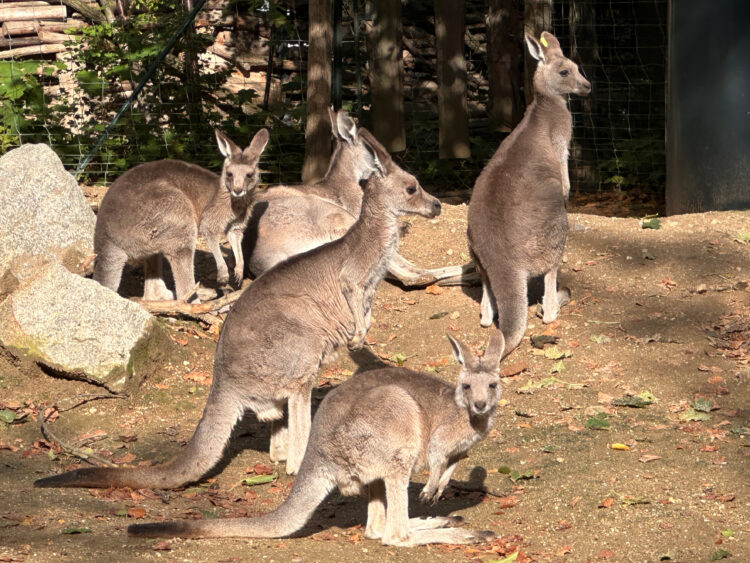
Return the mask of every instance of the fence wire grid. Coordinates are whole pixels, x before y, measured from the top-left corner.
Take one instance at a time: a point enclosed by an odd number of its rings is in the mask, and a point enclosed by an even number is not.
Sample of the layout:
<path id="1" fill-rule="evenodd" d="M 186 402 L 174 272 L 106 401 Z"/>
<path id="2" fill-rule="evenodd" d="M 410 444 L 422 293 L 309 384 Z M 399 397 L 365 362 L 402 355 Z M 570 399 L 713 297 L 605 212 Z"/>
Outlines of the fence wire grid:
<path id="1" fill-rule="evenodd" d="M 126 169 L 140 162 L 164 158 L 180 158 L 217 170 L 221 162 L 213 136 L 213 127 L 220 127 L 243 146 L 260 126 L 268 126 L 273 136 L 262 161 L 264 183 L 298 182 L 304 156 L 307 7 L 245 0 L 230 3 L 210 0 L 191 31 L 192 47 L 185 38 L 115 127 L 112 134 L 86 168 L 84 181 L 109 184 Z M 570 99 L 574 123 L 570 170 L 574 190 L 591 191 L 644 187 L 663 193 L 665 169 L 664 139 L 667 35 L 667 0 L 561 0 L 552 2 L 549 21 L 544 24 L 560 39 L 563 51 L 577 62 L 594 87 L 590 97 Z M 132 42 L 119 48 L 128 63 L 104 75 L 89 70 L 107 55 L 86 55 L 84 44 L 69 43 L 68 51 L 34 61 L 14 57 L 0 61 L 0 153 L 29 142 L 46 142 L 58 153 L 69 171 L 76 168 L 124 101 L 159 48 L 146 45 L 139 52 L 130 52 L 134 38 L 122 35 Z M 467 98 L 472 158 L 458 161 L 438 159 L 437 75 L 428 64 L 435 61 L 432 4 L 410 0 L 403 5 L 403 34 L 420 49 L 420 57 L 427 65 L 405 65 L 404 86 L 407 148 L 395 158 L 419 177 L 423 184 L 444 193 L 468 189 L 506 134 L 492 131 L 486 108 L 488 99 L 486 1 L 466 1 L 466 28 Z M 366 26 L 369 17 L 363 0 L 344 0 L 342 15 L 342 105 L 369 127 L 370 123 L 367 77 Z M 148 29 L 157 42 L 176 27 L 182 10 L 171 18 L 155 18 Z M 223 45 L 232 50 L 236 66 L 219 57 Z M 268 50 L 273 51 L 273 72 L 267 81 Z M 97 40 L 97 36 L 86 33 L 87 46 Z M 6 48 L 12 49 L 13 38 L 8 36 Z M 0 0 L 0 7 L 14 4 Z"/>

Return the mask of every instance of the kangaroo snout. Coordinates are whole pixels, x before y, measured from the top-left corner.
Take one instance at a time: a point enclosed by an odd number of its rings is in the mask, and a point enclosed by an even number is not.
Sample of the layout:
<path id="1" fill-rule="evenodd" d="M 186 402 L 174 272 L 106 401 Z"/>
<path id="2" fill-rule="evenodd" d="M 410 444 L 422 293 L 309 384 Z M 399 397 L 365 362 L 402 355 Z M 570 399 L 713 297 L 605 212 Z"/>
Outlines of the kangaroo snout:
<path id="1" fill-rule="evenodd" d="M 590 82 L 584 79 L 580 82 L 579 81 L 579 86 L 576 92 L 576 94 L 583 96 L 584 96 L 588 95 L 591 91 L 591 86 Z"/>
<path id="2" fill-rule="evenodd" d="M 478 414 L 480 414 L 484 412 L 487 406 L 487 402 L 485 401 L 474 401 L 473 405 L 474 409 L 474 411 Z"/>

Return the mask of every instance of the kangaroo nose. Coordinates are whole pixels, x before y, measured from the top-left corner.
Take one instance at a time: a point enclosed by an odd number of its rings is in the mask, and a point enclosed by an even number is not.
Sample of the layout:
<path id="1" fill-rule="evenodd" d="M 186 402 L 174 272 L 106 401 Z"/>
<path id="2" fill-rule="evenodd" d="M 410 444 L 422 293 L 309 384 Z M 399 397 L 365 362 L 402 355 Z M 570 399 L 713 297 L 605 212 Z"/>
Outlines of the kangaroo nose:
<path id="1" fill-rule="evenodd" d="M 433 209 L 436 214 L 439 214 L 441 211 L 441 203 L 439 200 L 435 200 L 433 203 Z"/>
<path id="2" fill-rule="evenodd" d="M 474 406 L 477 411 L 483 411 L 487 405 L 486 401 L 474 401 Z"/>

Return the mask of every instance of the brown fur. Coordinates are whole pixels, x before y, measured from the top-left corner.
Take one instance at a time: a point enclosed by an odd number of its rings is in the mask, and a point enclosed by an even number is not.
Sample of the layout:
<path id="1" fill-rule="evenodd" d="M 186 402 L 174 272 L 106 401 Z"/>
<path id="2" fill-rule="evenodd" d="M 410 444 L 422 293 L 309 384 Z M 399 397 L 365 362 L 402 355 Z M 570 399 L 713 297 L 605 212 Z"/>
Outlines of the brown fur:
<path id="1" fill-rule="evenodd" d="M 526 327 L 528 278 L 545 274 L 544 323 L 552 322 L 557 316 L 560 307 L 569 297 L 567 290 L 557 291 L 557 272 L 564 249 L 568 230 L 565 204 L 569 189 L 567 158 L 571 132 L 571 118 L 565 95 L 572 93 L 587 95 L 591 86 L 581 75 L 576 64 L 563 56 L 557 38 L 545 31 L 539 41 L 528 35 L 526 39 L 531 54 L 540 61 L 534 75 L 535 98 L 517 127 L 501 144 L 476 181 L 468 210 L 468 235 L 471 250 L 482 276 L 482 326 L 489 326 L 497 312 L 499 327 L 505 337 L 507 354 L 516 348 L 522 339 Z"/>
<path id="2" fill-rule="evenodd" d="M 358 126 L 343 110 L 336 112 L 330 110 L 330 117 L 335 146 L 325 178 L 314 184 L 274 186 L 257 194 L 243 245 L 250 272 L 257 276 L 289 257 L 311 249 L 341 237 L 354 223 L 359 215 L 362 203 L 362 189 L 359 183 L 380 170 L 384 159 L 391 160 L 386 150 L 368 130 Z M 405 285 L 425 285 L 447 277 L 460 276 L 464 270 L 459 266 L 434 269 L 421 268 L 396 254 L 388 266 L 389 273 Z"/>
<path id="3" fill-rule="evenodd" d="M 215 354 L 213 383 L 203 416 L 189 444 L 174 460 L 161 466 L 132 468 L 86 468 L 36 481 L 35 486 L 96 487 L 119 486 L 173 488 L 199 479 L 218 462 L 234 426 L 246 410 L 252 410 L 261 421 L 271 422 L 271 459 L 287 459 L 287 473 L 296 473 L 302 460 L 310 429 L 310 394 L 318 368 L 344 343 L 354 349 L 362 346 L 369 325 L 371 300 L 398 242 L 398 216 L 412 212 L 431 218 L 440 213 L 440 202 L 422 190 L 414 177 L 394 165 L 389 159 L 383 163 L 383 175 L 375 174 L 367 183 L 361 214 L 354 226 L 340 239 L 281 263 L 254 281 L 237 302 L 226 318 Z M 280 423 L 288 402 L 288 439 L 286 429 Z"/>
<path id="4" fill-rule="evenodd" d="M 259 179 L 258 160 L 268 140 L 268 130 L 262 129 L 255 136 L 250 145 L 243 151 L 217 129 L 216 134 L 220 149 L 225 158 L 221 175 L 183 161 L 165 160 L 141 164 L 126 172 L 113 183 L 102 200 L 97 219 L 94 242 L 96 255 L 94 278 L 103 285 L 117 292 L 125 262 L 143 260 L 145 277 L 144 298 L 151 300 L 176 298 L 167 289 L 162 279 L 162 255 L 166 257 L 172 269 L 177 299 L 189 299 L 195 286 L 193 263 L 198 233 L 204 235 L 217 263 L 219 283 L 228 282 L 228 270 L 219 245 L 219 238 L 225 234 L 232 246 L 236 261 L 235 278 L 241 282 L 244 265 L 240 243 L 249 215 L 248 210 L 251 198 Z"/>
<path id="5" fill-rule="evenodd" d="M 420 495 L 422 502 L 433 503 L 439 499 L 460 459 L 491 430 L 497 404 L 500 397 L 499 365 L 503 350 L 502 334 L 495 330 L 484 356 L 477 359 L 461 342 L 449 337 L 461 369 L 457 385 L 453 386 L 434 377 L 402 368 L 375 370 L 356 375 L 329 393 L 320 405 L 311 429 L 310 441 L 297 478 L 288 498 L 277 510 L 258 518 L 200 520 L 133 525 L 128 528 L 129 535 L 144 537 L 278 537 L 292 534 L 301 528 L 335 486 L 345 495 L 368 493 L 369 499 L 366 538 L 381 539 L 385 545 L 410 546 L 431 543 L 469 543 L 491 539 L 492 533 L 449 527 L 461 521 L 456 517 L 409 518 L 407 489 L 412 473 L 428 467 L 430 476 Z"/>

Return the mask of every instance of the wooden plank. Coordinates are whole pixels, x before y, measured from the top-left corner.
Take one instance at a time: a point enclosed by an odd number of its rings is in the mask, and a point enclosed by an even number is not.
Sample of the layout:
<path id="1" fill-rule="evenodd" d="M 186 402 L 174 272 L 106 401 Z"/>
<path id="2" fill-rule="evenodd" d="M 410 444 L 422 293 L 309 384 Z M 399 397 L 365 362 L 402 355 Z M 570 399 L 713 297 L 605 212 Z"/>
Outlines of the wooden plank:
<path id="1" fill-rule="evenodd" d="M 0 59 L 8 59 L 32 56 L 38 56 L 46 54 L 51 54 L 65 52 L 67 49 L 63 44 L 44 44 L 42 45 L 30 46 L 11 49 L 4 51 L 0 51 Z"/>
<path id="2" fill-rule="evenodd" d="M 67 8 L 63 5 L 32 6 L 24 7 L 17 7 L 10 5 L 0 4 L 0 21 L 4 22 L 15 21 L 22 21 L 38 19 L 64 19 L 67 15 Z"/>

